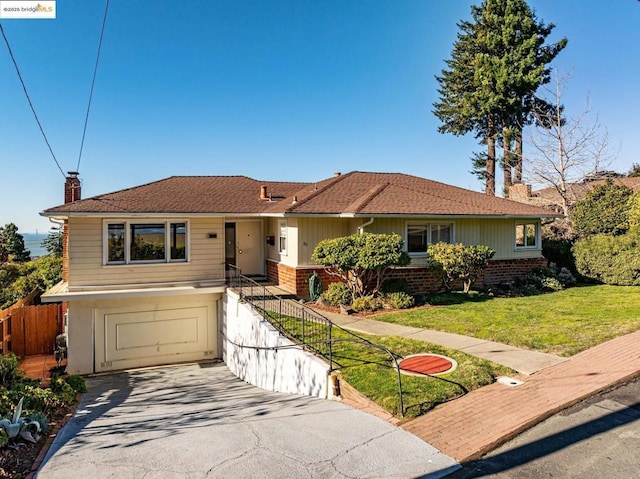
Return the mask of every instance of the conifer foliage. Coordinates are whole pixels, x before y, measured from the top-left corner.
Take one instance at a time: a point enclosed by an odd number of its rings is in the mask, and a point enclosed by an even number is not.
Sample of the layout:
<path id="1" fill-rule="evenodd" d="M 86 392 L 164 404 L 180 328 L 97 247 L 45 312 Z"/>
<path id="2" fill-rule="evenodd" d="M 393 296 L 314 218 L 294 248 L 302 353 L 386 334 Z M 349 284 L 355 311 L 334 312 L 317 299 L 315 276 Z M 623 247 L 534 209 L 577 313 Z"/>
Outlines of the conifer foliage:
<path id="1" fill-rule="evenodd" d="M 481 175 L 485 180 L 485 190 L 487 194 L 495 195 L 496 145 L 502 145 L 504 151 L 503 155 L 504 187 L 511 186 L 515 171 L 515 181 L 520 182 L 522 173 L 522 128 L 532 121 L 531 112 L 534 106 L 544 102 L 536 97 L 536 89 L 550 81 L 550 63 L 568 43 L 566 37 L 553 44 L 545 43 L 555 26 L 538 20 L 525 0 L 484 0 L 480 5 L 471 7 L 472 21 L 458 22 L 459 32 L 451 54 L 441 75 L 437 77 L 440 99 L 434 105 L 434 113 L 441 122 L 439 132 L 461 135 L 473 132 L 487 150 L 480 163 L 484 170 Z M 477 154 L 473 163 L 478 166 Z"/>

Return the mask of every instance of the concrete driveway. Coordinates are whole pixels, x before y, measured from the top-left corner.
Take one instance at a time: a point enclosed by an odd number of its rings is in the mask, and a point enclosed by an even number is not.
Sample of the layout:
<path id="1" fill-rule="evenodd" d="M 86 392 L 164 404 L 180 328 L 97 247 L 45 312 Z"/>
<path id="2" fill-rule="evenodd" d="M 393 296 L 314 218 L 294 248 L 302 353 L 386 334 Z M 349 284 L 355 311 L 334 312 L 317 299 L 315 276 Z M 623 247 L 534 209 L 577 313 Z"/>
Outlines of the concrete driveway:
<path id="1" fill-rule="evenodd" d="M 104 478 L 261 478 L 391 478 L 442 477 L 459 467 L 455 461 L 414 436 L 377 418 L 337 402 L 264 391 L 240 381 L 221 362 L 146 369 L 88 379 L 89 392 L 83 396 L 74 416 L 57 437 L 37 476 L 41 479 Z"/>

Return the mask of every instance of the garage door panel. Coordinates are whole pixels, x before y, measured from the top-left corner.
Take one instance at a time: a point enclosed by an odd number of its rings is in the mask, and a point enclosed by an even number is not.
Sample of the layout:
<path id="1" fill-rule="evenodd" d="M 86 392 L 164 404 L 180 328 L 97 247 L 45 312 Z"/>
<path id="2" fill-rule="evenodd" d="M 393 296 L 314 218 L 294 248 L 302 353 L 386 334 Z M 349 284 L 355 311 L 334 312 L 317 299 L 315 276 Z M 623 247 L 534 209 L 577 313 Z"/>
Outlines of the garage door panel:
<path id="1" fill-rule="evenodd" d="M 145 309 L 142 305 L 135 310 L 120 308 L 103 309 L 96 312 L 96 338 L 95 349 L 96 355 L 95 370 L 98 371 L 164 364 L 175 362 L 211 358 L 215 351 L 215 310 L 212 305 L 165 309 L 157 309 L 152 305 Z"/>
<path id="2" fill-rule="evenodd" d="M 105 349 L 107 361 L 130 359 L 136 357 L 150 357 L 168 354 L 186 353 L 206 350 L 207 344 L 207 307 L 178 310 L 146 311 L 130 313 L 105 314 L 105 324 L 106 340 Z"/>
<path id="3" fill-rule="evenodd" d="M 198 317 L 186 318 L 170 319 L 159 321 L 154 321 L 119 323 L 115 325 L 115 350 L 120 351 L 148 347 L 165 347 L 173 345 L 181 345 L 198 342 Z M 114 318 L 107 318 L 107 322 L 114 321 Z"/>

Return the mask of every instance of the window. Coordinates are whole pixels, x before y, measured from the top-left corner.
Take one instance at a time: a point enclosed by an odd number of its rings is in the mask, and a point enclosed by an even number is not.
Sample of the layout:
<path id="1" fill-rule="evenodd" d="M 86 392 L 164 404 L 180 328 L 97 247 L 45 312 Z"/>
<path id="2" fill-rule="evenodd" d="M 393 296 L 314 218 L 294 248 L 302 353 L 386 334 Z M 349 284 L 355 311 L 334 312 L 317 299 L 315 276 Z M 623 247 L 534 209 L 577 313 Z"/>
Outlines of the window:
<path id="1" fill-rule="evenodd" d="M 406 229 L 406 236 L 407 252 L 414 254 L 426 254 L 427 248 L 429 244 L 434 244 L 440 242 L 451 243 L 453 238 L 453 224 L 449 223 L 438 223 L 412 222 L 407 224 Z"/>
<path id="2" fill-rule="evenodd" d="M 283 255 L 287 254 L 287 220 L 281 220 L 278 222 L 279 230 L 279 238 L 278 243 L 279 253 Z"/>
<path id="3" fill-rule="evenodd" d="M 187 262 L 187 222 L 173 222 L 135 223 L 126 221 L 124 222 L 105 222 L 105 231 L 106 236 L 104 256 L 106 264 L 154 263 L 169 262 Z"/>
<path id="4" fill-rule="evenodd" d="M 537 235 L 537 223 L 517 223 L 515 230 L 515 244 L 516 248 L 536 248 L 538 244 Z"/>
<path id="5" fill-rule="evenodd" d="M 107 246 L 108 253 L 107 258 L 107 262 L 112 263 L 123 263 L 125 260 L 125 231 L 124 224 L 109 224 L 107 228 L 107 240 L 108 248 Z"/>

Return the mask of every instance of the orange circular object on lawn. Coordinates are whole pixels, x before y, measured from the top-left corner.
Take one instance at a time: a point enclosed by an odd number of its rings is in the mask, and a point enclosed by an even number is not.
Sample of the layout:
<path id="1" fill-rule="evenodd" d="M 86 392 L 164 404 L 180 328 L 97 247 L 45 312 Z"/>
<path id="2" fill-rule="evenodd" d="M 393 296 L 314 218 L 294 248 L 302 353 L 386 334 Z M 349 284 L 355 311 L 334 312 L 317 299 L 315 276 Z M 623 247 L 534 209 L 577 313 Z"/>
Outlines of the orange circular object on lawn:
<path id="1" fill-rule="evenodd" d="M 426 375 L 436 375 L 450 372 L 456 369 L 457 365 L 456 361 L 450 358 L 444 356 L 428 353 L 410 355 L 399 362 L 399 367 L 402 372 L 407 374 Z"/>

